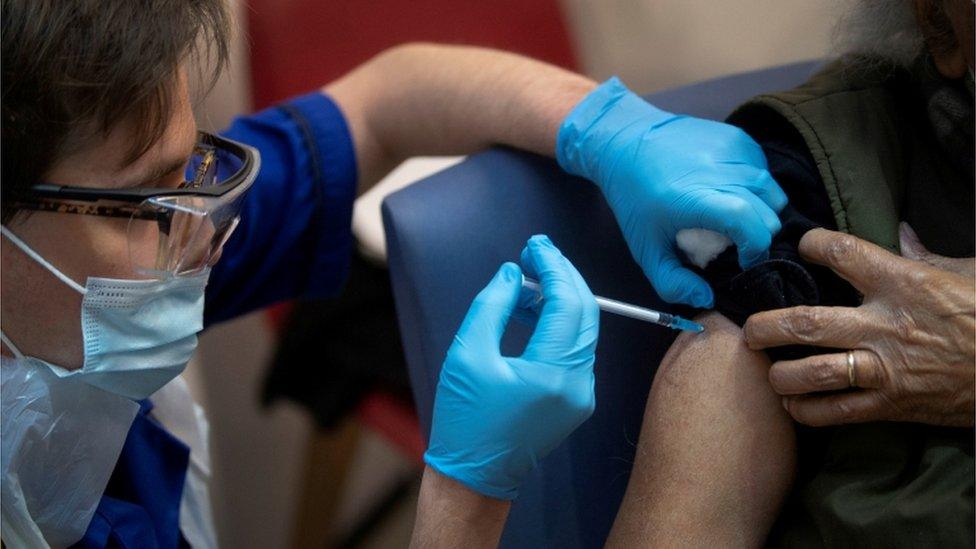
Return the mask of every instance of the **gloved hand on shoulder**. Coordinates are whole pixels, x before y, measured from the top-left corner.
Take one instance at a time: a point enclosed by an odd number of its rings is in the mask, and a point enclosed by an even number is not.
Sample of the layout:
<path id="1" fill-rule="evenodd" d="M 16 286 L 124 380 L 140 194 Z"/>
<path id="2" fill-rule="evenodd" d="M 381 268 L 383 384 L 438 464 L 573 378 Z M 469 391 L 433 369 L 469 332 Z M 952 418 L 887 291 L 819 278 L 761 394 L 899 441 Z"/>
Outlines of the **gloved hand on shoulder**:
<path id="1" fill-rule="evenodd" d="M 619 223 L 631 251 L 660 296 L 666 301 L 684 303 L 699 307 L 713 306 L 713 292 L 704 280 L 680 264 L 676 251 L 677 232 L 687 229 L 706 229 L 725 236 L 738 246 L 739 262 L 745 268 L 767 257 L 772 237 L 781 229 L 777 214 L 787 203 L 786 196 L 768 172 L 762 148 L 743 131 L 727 124 L 670 113 L 656 108 L 628 90 L 618 79 L 612 78 L 587 95 L 563 121 L 557 137 L 556 158 L 565 171 L 592 180 L 600 187 Z"/>

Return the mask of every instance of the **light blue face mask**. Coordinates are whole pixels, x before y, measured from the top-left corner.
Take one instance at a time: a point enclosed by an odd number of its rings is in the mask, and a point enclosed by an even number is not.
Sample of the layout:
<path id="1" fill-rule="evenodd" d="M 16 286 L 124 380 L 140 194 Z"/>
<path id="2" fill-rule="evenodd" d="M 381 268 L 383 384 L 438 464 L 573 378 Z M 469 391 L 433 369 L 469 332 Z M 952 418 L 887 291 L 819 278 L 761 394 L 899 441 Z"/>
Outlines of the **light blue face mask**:
<path id="1" fill-rule="evenodd" d="M 84 346 L 84 362 L 81 369 L 70 371 L 37 358 L 24 356 L 1 331 L 0 337 L 17 357 L 50 368 L 59 378 L 76 377 L 93 386 L 135 400 L 147 398 L 182 372 L 197 347 L 197 333 L 202 330 L 205 286 L 209 275 L 209 270 L 190 276 L 173 277 L 165 280 L 129 280 L 89 277 L 84 288 L 56 268 L 5 227 L 0 227 L 2 234 L 29 256 L 69 286 L 83 295 L 81 310 L 81 324 Z"/>

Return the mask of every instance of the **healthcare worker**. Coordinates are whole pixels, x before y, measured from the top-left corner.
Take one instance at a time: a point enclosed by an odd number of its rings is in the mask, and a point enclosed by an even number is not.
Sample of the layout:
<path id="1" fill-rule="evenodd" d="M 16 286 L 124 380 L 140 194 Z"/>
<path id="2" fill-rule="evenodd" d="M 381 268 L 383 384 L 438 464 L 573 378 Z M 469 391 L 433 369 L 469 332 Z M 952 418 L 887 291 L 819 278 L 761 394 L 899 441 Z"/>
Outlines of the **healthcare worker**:
<path id="1" fill-rule="evenodd" d="M 707 308 L 714 298 L 706 283 L 681 265 L 675 253 L 675 234 L 686 227 L 720 231 L 735 243 L 744 266 L 763 258 L 786 198 L 767 172 L 762 152 L 745 134 L 726 125 L 668 113 L 644 102 L 614 78 L 598 86 L 587 78 L 519 56 L 476 48 L 416 45 L 394 48 L 321 89 L 236 121 L 219 136 L 197 132 L 185 76 L 193 56 L 226 59 L 228 23 L 222 0 L 2 0 L 2 336 L 2 537 L 8 546 L 207 547 L 215 545 L 207 485 L 210 472 L 205 421 L 179 376 L 195 350 L 198 332 L 213 324 L 285 299 L 334 295 L 340 291 L 350 258 L 352 201 L 400 161 L 412 155 L 467 154 L 497 142 L 555 157 L 564 169 L 600 185 L 618 220 L 632 252 L 658 293 L 667 300 Z M 418 521 L 418 540 L 436 543 L 481 534 L 477 521 L 459 520 L 459 509 L 504 509 L 531 468 L 592 412 L 597 311 L 584 281 L 546 238 L 531 239 L 517 266 L 506 263 L 473 304 L 445 361 L 437 397 Z M 512 310 L 537 322 L 530 344 L 521 358 L 501 357 L 497 341 Z M 541 279 L 543 305 L 519 302 L 520 270 Z"/>

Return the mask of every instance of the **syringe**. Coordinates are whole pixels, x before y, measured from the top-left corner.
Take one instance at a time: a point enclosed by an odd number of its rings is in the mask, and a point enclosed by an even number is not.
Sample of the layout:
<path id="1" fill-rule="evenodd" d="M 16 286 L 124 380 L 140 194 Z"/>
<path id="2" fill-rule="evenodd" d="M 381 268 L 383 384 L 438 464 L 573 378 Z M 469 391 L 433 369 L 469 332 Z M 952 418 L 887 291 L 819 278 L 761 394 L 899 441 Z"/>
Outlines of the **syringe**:
<path id="1" fill-rule="evenodd" d="M 603 311 L 659 325 L 678 330 L 690 331 L 699 333 L 704 331 L 704 327 L 700 324 L 673 314 L 666 313 L 599 296 L 594 296 L 599 308 Z M 537 292 L 542 300 L 542 291 L 539 281 L 523 276 L 523 287 Z"/>

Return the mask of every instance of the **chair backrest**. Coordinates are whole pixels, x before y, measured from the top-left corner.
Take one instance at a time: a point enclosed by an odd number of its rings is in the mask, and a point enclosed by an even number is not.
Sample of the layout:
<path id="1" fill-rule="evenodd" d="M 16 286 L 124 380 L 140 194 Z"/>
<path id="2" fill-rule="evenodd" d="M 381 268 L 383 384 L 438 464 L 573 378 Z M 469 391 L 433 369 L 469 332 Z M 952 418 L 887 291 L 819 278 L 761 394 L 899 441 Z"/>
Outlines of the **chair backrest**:
<path id="1" fill-rule="evenodd" d="M 441 362 L 472 299 L 504 260 L 516 260 L 529 235 L 545 232 L 583 274 L 594 293 L 655 308 L 675 310 L 658 298 L 631 256 L 609 208 L 594 184 L 564 174 L 552 160 L 508 149 L 497 148 L 469 157 L 466 161 L 389 196 L 382 207 L 388 246 L 388 259 L 404 345 L 422 428 L 429 435 L 432 408 Z M 671 330 L 603 314 L 596 364 L 596 413 L 540 464 L 514 504 L 503 539 L 504 547 L 602 547 L 628 481 L 649 386 L 660 360 L 676 335 Z M 647 99 L 663 109 L 720 120 L 737 105 L 757 93 L 793 87 L 812 73 L 818 63 L 806 62 L 727 77 L 651 95 Z M 528 330 L 513 320 L 502 346 L 505 353 L 518 354 L 527 340 Z"/>

